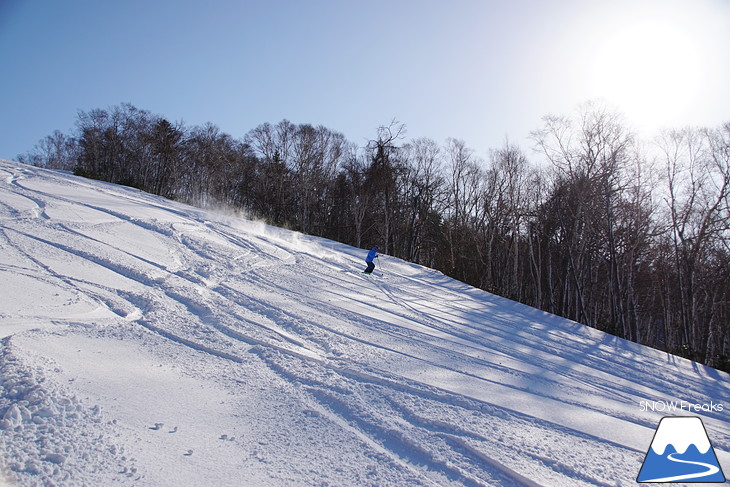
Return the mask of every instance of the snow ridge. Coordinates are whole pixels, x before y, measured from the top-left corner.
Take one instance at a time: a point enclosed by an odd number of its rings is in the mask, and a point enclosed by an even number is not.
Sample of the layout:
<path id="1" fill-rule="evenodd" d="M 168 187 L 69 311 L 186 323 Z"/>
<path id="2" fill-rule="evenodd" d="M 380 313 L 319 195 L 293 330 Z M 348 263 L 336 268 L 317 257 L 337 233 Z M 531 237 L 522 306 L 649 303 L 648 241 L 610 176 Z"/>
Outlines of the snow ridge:
<path id="1" fill-rule="evenodd" d="M 32 479 L 52 478 L 63 485 L 91 486 L 105 484 L 106 472 L 113 472 L 131 480 L 138 478 L 136 460 L 124 455 L 125 448 L 116 441 L 113 425 L 104 423 L 98 405 L 91 405 L 47 380 L 42 370 L 28 370 L 14 353 L 8 339 L 4 339 L 0 348 L 0 405 L 1 418 L 0 425 L 4 441 L 3 456 L 5 468 L 28 476 Z M 40 362 L 45 360 L 41 357 L 35 357 Z"/>

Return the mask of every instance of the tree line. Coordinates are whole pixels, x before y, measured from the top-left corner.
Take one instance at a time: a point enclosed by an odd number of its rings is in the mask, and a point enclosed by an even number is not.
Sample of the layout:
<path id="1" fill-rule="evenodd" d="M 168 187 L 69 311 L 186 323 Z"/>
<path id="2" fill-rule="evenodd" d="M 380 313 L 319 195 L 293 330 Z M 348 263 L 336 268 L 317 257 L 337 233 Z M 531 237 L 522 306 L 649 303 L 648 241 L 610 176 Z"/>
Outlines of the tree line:
<path id="1" fill-rule="evenodd" d="M 531 134 L 540 162 L 532 163 L 520 147 L 506 142 L 483 160 L 460 139 L 448 139 L 443 145 L 425 137 L 406 140 L 402 123 L 380 127 L 366 146 L 358 147 L 340 133 L 324 127 L 282 121 L 274 125 L 265 122 L 237 140 L 211 124 L 191 128 L 126 104 L 79 113 L 74 134 L 55 132 L 18 160 L 34 165 L 73 170 L 76 174 L 126 185 L 199 206 L 224 206 L 240 209 L 252 218 L 360 247 L 379 244 L 385 253 L 431 267 L 469 284 L 643 344 L 730 371 L 730 123 L 711 129 L 688 128 L 664 132 L 648 145 L 635 136 L 618 113 L 587 103 L 574 117 L 544 117 L 541 127 Z"/>

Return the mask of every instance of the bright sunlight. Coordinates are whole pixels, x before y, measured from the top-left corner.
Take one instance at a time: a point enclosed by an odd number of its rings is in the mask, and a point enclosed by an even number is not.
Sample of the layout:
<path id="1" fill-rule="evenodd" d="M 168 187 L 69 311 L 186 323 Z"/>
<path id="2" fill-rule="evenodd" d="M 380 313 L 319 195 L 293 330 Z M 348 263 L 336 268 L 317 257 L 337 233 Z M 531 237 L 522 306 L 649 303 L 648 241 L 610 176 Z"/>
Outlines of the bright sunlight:
<path id="1" fill-rule="evenodd" d="M 635 22 L 621 28 L 604 40 L 596 52 L 591 75 L 591 83 L 595 96 L 603 98 L 617 105 L 635 123 L 641 127 L 657 127 L 681 124 L 685 115 L 698 102 L 703 74 L 701 70 L 703 53 L 696 42 L 679 23 L 675 25 L 665 20 L 657 19 L 650 21 Z"/>

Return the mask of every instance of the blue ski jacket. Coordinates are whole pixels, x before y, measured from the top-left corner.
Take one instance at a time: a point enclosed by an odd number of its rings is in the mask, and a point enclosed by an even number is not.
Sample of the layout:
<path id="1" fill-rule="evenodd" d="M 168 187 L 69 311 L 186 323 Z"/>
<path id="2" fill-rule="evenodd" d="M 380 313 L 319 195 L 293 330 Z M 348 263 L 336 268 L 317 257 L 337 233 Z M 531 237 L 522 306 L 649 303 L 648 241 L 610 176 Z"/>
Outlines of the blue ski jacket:
<path id="1" fill-rule="evenodd" d="M 373 261 L 377 255 L 378 251 L 378 247 L 373 247 L 369 252 L 366 257 L 365 262 L 369 263 Z"/>

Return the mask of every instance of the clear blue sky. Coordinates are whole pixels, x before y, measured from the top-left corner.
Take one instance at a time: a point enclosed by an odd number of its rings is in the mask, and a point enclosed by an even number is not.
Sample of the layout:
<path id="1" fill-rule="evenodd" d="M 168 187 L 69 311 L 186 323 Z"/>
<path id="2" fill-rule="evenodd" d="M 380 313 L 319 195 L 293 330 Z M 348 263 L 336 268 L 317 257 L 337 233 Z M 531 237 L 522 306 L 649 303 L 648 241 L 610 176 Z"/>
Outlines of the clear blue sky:
<path id="1" fill-rule="evenodd" d="M 448 136 L 462 139 L 482 157 L 507 138 L 529 150 L 528 136 L 546 114 L 572 114 L 580 103 L 600 97 L 618 109 L 636 129 L 649 133 L 663 126 L 701 125 L 714 127 L 730 119 L 730 1 L 726 0 L 351 0 L 215 0 L 201 1 L 179 0 L 0 0 L 0 158 L 14 159 L 56 129 L 70 133 L 78 111 L 109 107 L 124 102 L 191 126 L 211 122 L 236 138 L 258 125 L 287 118 L 293 122 L 328 126 L 361 145 L 374 136 L 377 127 L 396 119 L 407 124 L 407 138 L 430 137 L 442 144 Z"/>

